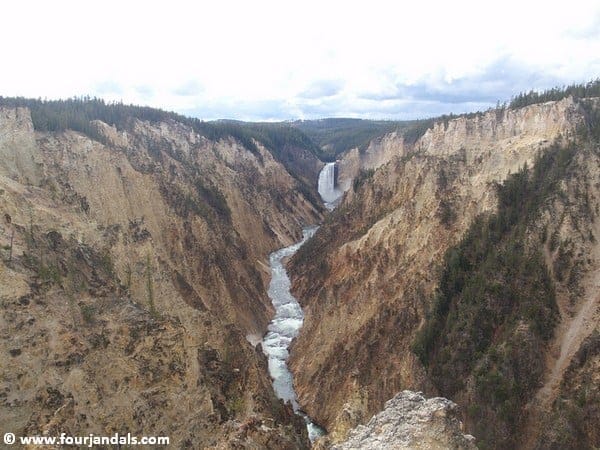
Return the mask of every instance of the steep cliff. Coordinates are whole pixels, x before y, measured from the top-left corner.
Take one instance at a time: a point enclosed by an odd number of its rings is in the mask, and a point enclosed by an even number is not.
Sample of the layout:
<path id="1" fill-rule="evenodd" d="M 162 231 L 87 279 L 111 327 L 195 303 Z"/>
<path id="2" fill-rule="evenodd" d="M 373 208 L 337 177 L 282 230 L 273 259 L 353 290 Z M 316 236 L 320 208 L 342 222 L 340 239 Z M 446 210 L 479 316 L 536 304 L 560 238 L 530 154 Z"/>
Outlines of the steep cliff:
<path id="1" fill-rule="evenodd" d="M 376 169 L 388 162 L 395 157 L 400 157 L 404 155 L 409 145 L 405 146 L 403 132 L 392 132 L 370 142 L 366 149 L 354 148 L 344 153 L 338 164 L 338 182 L 340 189 L 345 191 L 351 188 L 354 180 L 358 177 L 361 171 L 368 171 Z"/>
<path id="2" fill-rule="evenodd" d="M 532 169 L 523 169 L 512 175 L 498 188 L 498 208 L 494 214 L 479 217 L 470 227 L 463 239 L 446 254 L 434 303 L 414 346 L 439 391 L 466 407 L 466 421 L 473 433 L 481 437 L 478 444 L 483 448 L 500 448 L 531 447 L 560 382 L 564 378 L 566 366 L 597 321 L 594 311 L 598 306 L 596 283 L 598 268 L 594 204 L 599 202 L 597 161 L 598 149 L 581 141 L 563 146 L 552 146 L 537 158 Z"/>
<path id="3" fill-rule="evenodd" d="M 267 253 L 298 240 L 303 226 L 320 220 L 320 210 L 302 192 L 307 190 L 259 140 L 251 150 L 234 138 L 209 139 L 178 120 L 148 121 L 130 117 L 118 128 L 99 121 L 91 122 L 94 138 L 75 131 L 35 132 L 29 111 L 24 108 L 0 108 L 0 246 L 1 352 L 7 364 L 2 364 L 0 416 L 4 427 L 18 435 L 65 432 L 74 435 L 125 433 L 170 436 L 173 446 L 200 447 L 305 448 L 308 444 L 304 424 L 274 397 L 263 353 L 248 342 L 263 334 L 272 312 L 265 286 L 269 276 Z"/>
<path id="4" fill-rule="evenodd" d="M 295 256 L 290 265 L 294 291 L 306 310 L 304 327 L 292 350 L 291 364 L 300 400 L 310 415 L 330 429 L 334 440 L 344 438 L 349 428 L 364 422 L 383 407 L 385 401 L 406 388 L 444 395 L 457 394 L 455 400 L 462 406 L 468 431 L 476 429 L 474 417 L 486 415 L 473 409 L 469 377 L 474 375 L 470 369 L 458 373 L 465 376 L 466 390 L 450 391 L 433 372 L 440 364 L 425 366 L 413 351 L 418 330 L 429 322 L 449 249 L 457 244 L 478 217 L 496 211 L 498 204 L 498 184 L 527 165 L 531 168 L 538 157 L 545 154 L 557 139 L 559 150 L 585 127 L 590 105 L 568 99 L 514 109 L 502 109 L 437 123 L 412 145 L 406 146 L 400 135 L 387 137 L 388 150 L 380 154 L 393 155 L 388 163 L 355 179 L 342 204 L 327 220 L 311 241 Z M 594 182 L 565 176 L 559 183 L 568 194 L 562 214 L 552 214 L 552 207 L 537 209 L 535 224 L 545 224 L 549 234 L 558 229 L 559 241 L 567 240 L 573 228 L 582 244 L 564 252 L 582 257 L 586 263 L 581 268 L 581 291 L 572 296 L 570 312 L 563 310 L 561 293 L 568 282 L 551 274 L 548 283 L 552 293 L 556 282 L 557 300 L 549 311 L 558 329 L 569 328 L 571 316 L 591 293 L 591 280 L 595 275 L 595 240 L 590 240 L 591 216 L 583 217 L 579 223 L 567 219 L 587 200 L 594 208 L 597 191 Z M 551 333 L 532 346 L 543 356 L 536 380 L 543 384 L 551 372 L 556 359 L 552 350 L 561 345 L 560 336 L 551 325 Z M 570 170 L 592 181 L 597 175 L 582 162 Z M 520 401 L 522 405 L 531 400 L 530 410 L 536 410 L 536 386 L 531 386 Z M 575 162 L 594 156 L 594 150 L 585 146 L 577 149 Z M 550 265 L 561 258 L 554 246 L 546 258 Z M 433 348 L 441 348 L 439 357 L 446 361 L 449 355 L 443 353 L 443 335 Z M 458 342 L 472 343 L 476 336 L 462 335 L 457 333 Z M 535 238 L 534 226 L 524 235 L 525 243 Z M 571 270 L 574 260 L 563 256 L 563 264 Z M 527 429 L 526 419 L 519 415 L 513 419 Z M 448 311 L 442 310 L 443 323 L 447 325 Z M 491 408 L 498 414 L 498 405 Z"/>

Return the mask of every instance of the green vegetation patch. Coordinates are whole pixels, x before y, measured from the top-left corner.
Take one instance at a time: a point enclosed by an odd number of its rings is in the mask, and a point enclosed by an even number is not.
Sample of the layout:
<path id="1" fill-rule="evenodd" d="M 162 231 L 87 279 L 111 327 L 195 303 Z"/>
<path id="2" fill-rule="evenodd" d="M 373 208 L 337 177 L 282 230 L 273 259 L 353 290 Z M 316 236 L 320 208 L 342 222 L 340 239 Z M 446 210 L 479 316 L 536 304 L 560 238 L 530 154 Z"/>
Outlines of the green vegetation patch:
<path id="1" fill-rule="evenodd" d="M 427 368 L 430 375 L 442 395 L 452 398 L 466 394 L 471 399 L 467 414 L 474 425 L 480 448 L 509 448 L 514 442 L 523 407 L 537 387 L 544 369 L 543 354 L 540 350 L 552 336 L 558 316 L 554 287 L 540 249 L 531 247 L 527 239 L 527 227 L 538 217 L 544 205 L 557 190 L 559 182 L 569 175 L 576 148 L 573 144 L 566 146 L 554 145 L 536 160 L 533 168 L 524 167 L 497 187 L 499 203 L 497 213 L 478 217 L 458 244 L 448 250 L 445 256 L 438 289 L 427 317 L 413 344 L 413 350 Z"/>
<path id="2" fill-rule="evenodd" d="M 364 119 L 342 118 L 329 118 L 317 120 L 301 120 L 292 122 L 292 126 L 297 128 L 307 135 L 323 149 L 322 160 L 332 162 L 342 153 L 353 148 L 358 148 L 364 150 L 372 140 L 388 133 L 402 129 L 412 123 L 412 121 L 362 120 Z"/>
<path id="3" fill-rule="evenodd" d="M 564 87 L 557 87 L 540 92 L 532 91 L 521 93 L 514 97 L 509 104 L 509 108 L 519 108 L 530 105 L 552 101 L 558 101 L 568 97 L 572 96 L 576 99 L 595 97 L 600 97 L 600 78 L 584 84 L 574 84 Z"/>

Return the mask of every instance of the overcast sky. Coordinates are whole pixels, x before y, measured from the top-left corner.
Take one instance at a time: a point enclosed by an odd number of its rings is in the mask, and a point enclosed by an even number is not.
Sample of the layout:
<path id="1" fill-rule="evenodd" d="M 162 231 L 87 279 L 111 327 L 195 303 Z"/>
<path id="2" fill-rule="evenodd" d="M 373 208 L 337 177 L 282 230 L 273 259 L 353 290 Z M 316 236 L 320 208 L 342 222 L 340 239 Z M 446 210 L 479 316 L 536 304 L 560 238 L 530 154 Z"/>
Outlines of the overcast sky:
<path id="1" fill-rule="evenodd" d="M 206 119 L 227 118 L 258 120 L 335 117 L 405 119 L 484 109 L 521 91 L 592 80 L 600 76 L 600 0 L 541 1 L 382 1 L 342 2 L 321 0 L 285 1 L 145 1 L 39 1 L 15 0 L 2 3 L 0 95 L 57 98 L 87 94 L 124 102 L 154 106 Z"/>

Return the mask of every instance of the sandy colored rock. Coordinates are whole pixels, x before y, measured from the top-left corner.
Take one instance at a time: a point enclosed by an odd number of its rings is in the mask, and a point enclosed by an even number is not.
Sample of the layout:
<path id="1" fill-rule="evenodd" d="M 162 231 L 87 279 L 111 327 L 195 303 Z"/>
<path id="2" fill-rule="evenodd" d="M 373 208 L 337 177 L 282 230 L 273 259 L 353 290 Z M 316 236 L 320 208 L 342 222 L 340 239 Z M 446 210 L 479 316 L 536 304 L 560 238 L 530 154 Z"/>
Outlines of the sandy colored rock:
<path id="1" fill-rule="evenodd" d="M 349 428 L 365 421 L 382 408 L 386 400 L 402 389 L 422 390 L 429 395 L 437 394 L 411 349 L 411 344 L 428 308 L 427 299 L 432 298 L 441 261 L 446 250 L 457 242 L 478 214 L 494 210 L 497 204 L 495 185 L 527 164 L 530 168 L 536 157 L 558 139 L 573 135 L 584 120 L 583 108 L 571 98 L 560 101 L 534 105 L 514 110 L 491 111 L 469 118 L 460 118 L 434 124 L 411 148 L 406 148 L 400 135 L 389 135 L 381 154 L 390 160 L 377 169 L 356 191 L 350 188 L 332 219 L 320 229 L 315 238 L 315 244 L 298 253 L 290 265 L 294 292 L 306 310 L 304 326 L 292 349 L 291 366 L 300 402 L 309 414 L 342 439 Z M 392 141 L 397 142 L 395 155 L 391 157 Z M 349 418 L 360 421 L 352 425 Z"/>
<path id="2" fill-rule="evenodd" d="M 317 445 L 317 448 L 329 448 L 333 450 L 377 450 L 381 449 L 400 450 L 476 450 L 475 440 L 472 436 L 463 434 L 462 427 L 457 410 L 457 405 L 447 399 L 438 397 L 427 399 L 420 393 L 409 391 L 403 391 L 387 402 L 383 410 L 372 418 L 366 425 L 361 425 L 350 431 L 347 440 L 329 447 L 325 443 Z"/>
<path id="3" fill-rule="evenodd" d="M 34 131 L 28 110 L 0 108 L 0 353 L 5 362 L 0 369 L 0 421 L 4 430 L 20 435 L 35 434 L 105 435 L 116 432 L 171 437 L 172 448 L 307 448 L 308 442 L 304 423 L 274 396 L 264 355 L 246 340 L 245 335 L 262 335 L 273 311 L 265 289 L 269 277 L 267 254 L 298 239 L 303 226 L 320 220 L 320 210 L 299 192 L 298 181 L 262 146 L 257 156 L 232 139 L 210 141 L 179 122 L 149 123 L 133 119 L 121 130 L 96 121 L 102 142 L 72 131 L 50 133 Z M 7 251 L 13 235 L 12 262 Z"/>

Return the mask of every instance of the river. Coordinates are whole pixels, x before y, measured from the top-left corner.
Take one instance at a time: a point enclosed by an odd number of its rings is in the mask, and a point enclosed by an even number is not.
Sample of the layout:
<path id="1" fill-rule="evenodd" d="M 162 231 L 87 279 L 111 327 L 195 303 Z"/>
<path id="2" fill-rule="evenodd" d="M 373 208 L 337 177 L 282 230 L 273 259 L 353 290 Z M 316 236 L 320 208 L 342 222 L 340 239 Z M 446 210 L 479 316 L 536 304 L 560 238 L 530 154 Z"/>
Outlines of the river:
<path id="1" fill-rule="evenodd" d="M 287 366 L 288 350 L 289 346 L 298 333 L 303 323 L 303 312 L 298 302 L 290 292 L 290 281 L 284 265 L 284 259 L 290 257 L 313 235 L 318 227 L 314 226 L 303 229 L 303 239 L 294 245 L 278 250 L 270 254 L 271 280 L 268 291 L 269 296 L 275 309 L 275 314 L 262 341 L 263 352 L 268 356 L 269 372 L 273 380 L 273 384 L 276 395 L 284 401 L 290 402 L 295 412 L 305 420 L 311 442 L 326 432 L 314 423 L 299 407 L 293 384 L 292 375 Z"/>
<path id="2" fill-rule="evenodd" d="M 294 388 L 292 375 L 287 366 L 288 350 L 292 341 L 298 334 L 303 322 L 304 316 L 301 307 L 290 291 L 291 284 L 284 265 L 284 260 L 292 256 L 317 230 L 317 226 L 304 228 L 302 240 L 290 246 L 278 250 L 270 254 L 271 281 L 267 292 L 275 309 L 275 314 L 262 341 L 262 348 L 268 359 L 269 372 L 273 380 L 273 384 L 276 395 L 285 402 L 290 402 L 295 412 L 305 420 L 311 442 L 325 434 L 325 430 L 317 425 L 300 409 Z M 318 182 L 318 190 L 328 210 L 333 210 L 343 193 L 335 187 L 335 163 L 327 163 L 320 172 Z"/>

